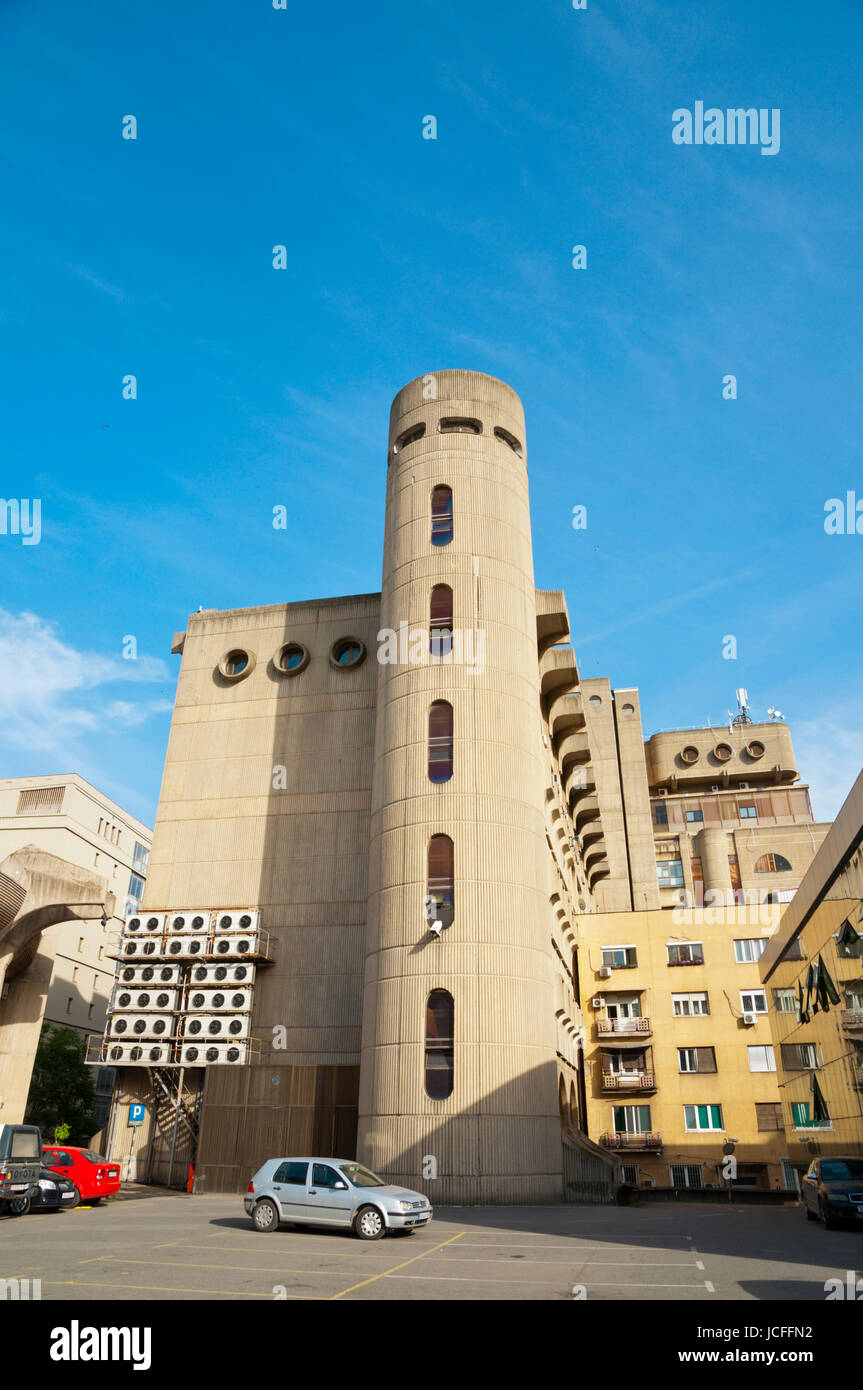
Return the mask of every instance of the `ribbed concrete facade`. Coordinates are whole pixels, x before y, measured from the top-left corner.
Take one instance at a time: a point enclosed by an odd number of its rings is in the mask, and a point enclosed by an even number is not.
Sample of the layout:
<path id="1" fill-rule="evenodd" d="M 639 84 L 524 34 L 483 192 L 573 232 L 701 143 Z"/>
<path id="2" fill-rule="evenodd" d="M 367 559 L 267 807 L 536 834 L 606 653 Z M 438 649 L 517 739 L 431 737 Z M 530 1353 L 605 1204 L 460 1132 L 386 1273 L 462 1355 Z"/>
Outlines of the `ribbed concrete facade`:
<path id="1" fill-rule="evenodd" d="M 366 945 L 358 1153 L 362 1160 L 406 1182 L 413 1181 L 428 1156 L 438 1164 L 438 1200 L 559 1201 L 562 1178 L 551 968 L 536 612 L 525 457 L 495 434 L 496 427 L 523 443 L 526 429 L 519 400 L 505 384 L 473 373 L 450 371 L 412 382 L 398 394 L 391 413 L 381 629 L 428 629 L 432 589 L 443 583 L 453 590 L 453 632 L 480 634 L 486 648 L 483 673 L 465 663 L 382 664 L 379 672 Z M 423 1084 L 427 1000 L 432 990 L 446 990 L 454 1001 L 454 1088 L 447 1100 L 430 1099 Z M 429 840 L 440 833 L 454 841 L 455 919 L 439 940 L 429 936 L 423 912 Z M 453 709 L 453 772 L 444 784 L 429 781 L 428 724 L 432 701 L 447 701 Z M 453 490 L 453 537 L 444 547 L 433 545 L 429 522 L 433 489 L 443 485 Z M 441 419 L 479 421 L 483 432 L 440 432 Z M 396 454 L 393 444 L 423 423 L 425 434 Z"/>

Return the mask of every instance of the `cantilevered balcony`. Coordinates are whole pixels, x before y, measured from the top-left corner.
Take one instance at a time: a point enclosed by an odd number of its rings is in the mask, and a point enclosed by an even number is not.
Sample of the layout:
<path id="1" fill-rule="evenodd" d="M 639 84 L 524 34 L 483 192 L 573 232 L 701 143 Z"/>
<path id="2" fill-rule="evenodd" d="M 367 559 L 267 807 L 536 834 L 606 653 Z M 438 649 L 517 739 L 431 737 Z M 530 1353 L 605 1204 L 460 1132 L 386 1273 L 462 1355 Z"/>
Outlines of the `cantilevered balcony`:
<path id="1" fill-rule="evenodd" d="M 578 683 L 579 678 L 574 650 L 568 645 L 548 648 L 542 655 L 539 662 L 540 683 L 542 695 L 548 699 L 565 691 L 571 691 Z"/>
<path id="2" fill-rule="evenodd" d="M 662 1150 L 663 1143 L 661 1134 L 653 1132 L 647 1133 L 626 1133 L 608 1132 L 600 1136 L 599 1142 L 602 1147 L 613 1150 L 642 1151 L 658 1152 Z"/>
<path id="3" fill-rule="evenodd" d="M 629 1092 L 640 1092 L 653 1091 L 657 1088 L 654 1074 L 650 1072 L 637 1073 L 633 1072 L 604 1072 L 602 1074 L 602 1091 Z"/>
<path id="4" fill-rule="evenodd" d="M 842 1026 L 846 1031 L 858 1031 L 863 1030 L 863 1009 L 846 1009 L 841 1012 L 840 1018 Z"/>
<path id="5" fill-rule="evenodd" d="M 641 1017 L 633 1018 L 602 1018 L 596 1020 L 597 1033 L 601 1035 L 609 1034 L 624 1035 L 648 1035 L 652 1033 L 651 1021 L 649 1017 Z"/>
<path id="6" fill-rule="evenodd" d="M 550 702 L 548 718 L 552 735 L 558 742 L 567 733 L 585 729 L 585 720 L 580 691 L 568 691 L 564 689 L 555 694 Z"/>

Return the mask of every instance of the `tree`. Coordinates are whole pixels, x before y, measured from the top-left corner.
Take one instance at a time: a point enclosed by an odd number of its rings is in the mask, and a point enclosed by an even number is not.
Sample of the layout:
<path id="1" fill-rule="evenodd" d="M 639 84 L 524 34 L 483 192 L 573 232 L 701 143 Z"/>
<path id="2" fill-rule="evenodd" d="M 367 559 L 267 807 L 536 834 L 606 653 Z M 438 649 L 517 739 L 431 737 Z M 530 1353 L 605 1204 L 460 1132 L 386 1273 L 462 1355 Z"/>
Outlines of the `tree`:
<path id="1" fill-rule="evenodd" d="M 57 1126 L 66 1128 L 66 1137 L 73 1145 L 86 1145 L 98 1126 L 94 1116 L 96 1092 L 92 1069 L 85 1063 L 86 1039 L 74 1030 L 44 1025 L 36 1055 L 26 1111 L 26 1122 L 39 1126 L 46 1142 L 51 1142 Z"/>

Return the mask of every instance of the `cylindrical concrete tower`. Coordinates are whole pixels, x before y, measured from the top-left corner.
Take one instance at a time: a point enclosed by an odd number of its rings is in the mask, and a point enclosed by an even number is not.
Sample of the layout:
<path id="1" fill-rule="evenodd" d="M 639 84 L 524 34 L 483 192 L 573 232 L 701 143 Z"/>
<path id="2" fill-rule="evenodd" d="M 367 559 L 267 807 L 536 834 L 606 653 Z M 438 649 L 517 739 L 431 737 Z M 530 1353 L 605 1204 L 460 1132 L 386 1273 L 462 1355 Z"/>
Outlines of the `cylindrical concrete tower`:
<path id="1" fill-rule="evenodd" d="M 728 853 L 728 837 L 726 831 L 720 828 L 708 828 L 700 830 L 695 838 L 695 849 L 701 860 L 704 893 L 721 891 L 723 895 L 722 901 L 725 905 L 732 903 L 732 884 Z"/>
<path id="2" fill-rule="evenodd" d="M 562 1200 L 562 1174 L 544 810 L 546 779 L 540 717 L 536 615 L 522 406 L 510 387 L 484 374 L 446 370 L 412 381 L 396 397 L 391 412 L 382 592 L 375 764 L 373 785 L 358 1152 L 361 1161 L 392 1179 L 423 1189 L 438 1202 L 545 1202 Z M 429 920 L 444 924 L 439 936 L 429 931 L 425 905 L 430 893 Z M 432 652 L 422 652 L 431 623 Z"/>

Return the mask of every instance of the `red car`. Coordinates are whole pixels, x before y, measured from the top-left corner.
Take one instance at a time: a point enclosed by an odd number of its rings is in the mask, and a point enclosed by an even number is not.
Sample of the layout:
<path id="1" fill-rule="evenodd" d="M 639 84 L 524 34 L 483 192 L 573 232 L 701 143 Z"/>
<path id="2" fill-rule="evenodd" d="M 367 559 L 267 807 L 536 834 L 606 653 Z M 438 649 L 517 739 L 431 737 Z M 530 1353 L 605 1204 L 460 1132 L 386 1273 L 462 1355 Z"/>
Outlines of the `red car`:
<path id="1" fill-rule="evenodd" d="M 43 1147 L 43 1165 L 62 1174 L 73 1182 L 79 1193 L 81 1202 L 96 1204 L 104 1198 L 115 1195 L 121 1188 L 119 1165 L 109 1162 L 102 1156 L 86 1148 L 53 1145 Z"/>

